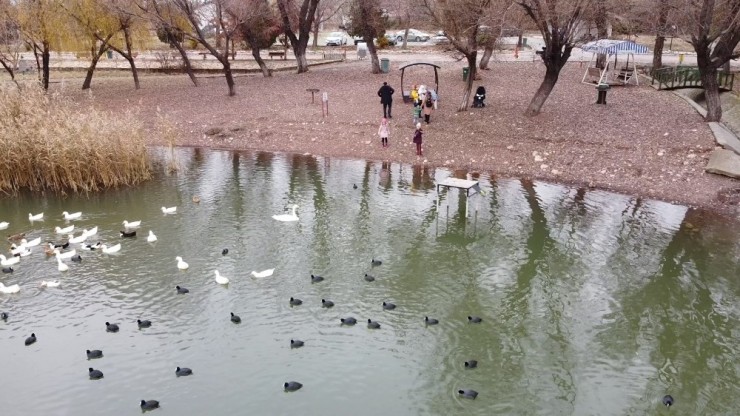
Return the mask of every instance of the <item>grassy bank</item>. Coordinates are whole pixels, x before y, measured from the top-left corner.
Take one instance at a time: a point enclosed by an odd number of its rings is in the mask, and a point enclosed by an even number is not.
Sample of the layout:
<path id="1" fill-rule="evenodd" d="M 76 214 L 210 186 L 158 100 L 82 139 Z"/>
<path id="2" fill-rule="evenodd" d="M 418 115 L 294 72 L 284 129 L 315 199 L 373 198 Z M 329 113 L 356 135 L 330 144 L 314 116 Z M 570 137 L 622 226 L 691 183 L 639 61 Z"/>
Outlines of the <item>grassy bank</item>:
<path id="1" fill-rule="evenodd" d="M 51 191 L 59 193 L 99 191 L 106 188 L 133 185 L 151 178 L 151 165 L 145 144 L 144 130 L 132 113 L 111 114 L 86 108 L 82 112 L 79 106 L 57 95 L 47 94 L 36 84 L 25 85 L 20 89 L 13 85 L 7 84 L 0 89 L 0 192 L 12 194 L 24 189 L 35 191 Z"/>

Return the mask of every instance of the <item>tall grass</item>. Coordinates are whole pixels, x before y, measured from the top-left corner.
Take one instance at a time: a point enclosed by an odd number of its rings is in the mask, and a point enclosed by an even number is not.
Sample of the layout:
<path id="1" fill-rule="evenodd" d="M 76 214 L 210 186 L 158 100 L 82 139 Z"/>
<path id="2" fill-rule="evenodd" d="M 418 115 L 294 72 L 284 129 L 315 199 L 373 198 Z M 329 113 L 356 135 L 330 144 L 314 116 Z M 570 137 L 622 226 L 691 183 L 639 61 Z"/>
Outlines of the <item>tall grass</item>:
<path id="1" fill-rule="evenodd" d="M 24 85 L 21 89 L 9 85 L 0 87 L 0 192 L 14 194 L 22 190 L 84 193 L 123 186 L 134 185 L 151 178 L 151 162 L 145 145 L 144 130 L 131 112 L 114 115 L 86 108 L 81 111 L 77 105 L 57 95 L 46 93 L 37 85 Z"/>

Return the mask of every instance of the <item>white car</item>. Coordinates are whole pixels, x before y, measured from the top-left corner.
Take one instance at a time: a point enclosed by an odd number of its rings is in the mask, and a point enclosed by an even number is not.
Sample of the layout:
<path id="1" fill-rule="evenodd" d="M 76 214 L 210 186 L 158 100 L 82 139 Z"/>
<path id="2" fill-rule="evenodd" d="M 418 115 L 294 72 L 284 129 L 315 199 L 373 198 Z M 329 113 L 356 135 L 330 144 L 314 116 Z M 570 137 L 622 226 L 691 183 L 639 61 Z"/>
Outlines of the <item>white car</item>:
<path id="1" fill-rule="evenodd" d="M 331 32 L 326 39 L 325 44 L 327 46 L 342 46 L 347 44 L 347 37 L 341 32 Z"/>
<path id="2" fill-rule="evenodd" d="M 427 41 L 432 37 L 428 34 L 415 29 L 409 29 L 408 34 L 408 41 L 423 42 Z M 402 30 L 397 33 L 396 38 L 397 42 L 400 43 L 404 41 L 405 30 Z"/>
<path id="3" fill-rule="evenodd" d="M 446 44 L 451 43 L 449 39 L 443 31 L 438 31 L 437 34 L 430 39 L 429 42 L 433 44 Z"/>

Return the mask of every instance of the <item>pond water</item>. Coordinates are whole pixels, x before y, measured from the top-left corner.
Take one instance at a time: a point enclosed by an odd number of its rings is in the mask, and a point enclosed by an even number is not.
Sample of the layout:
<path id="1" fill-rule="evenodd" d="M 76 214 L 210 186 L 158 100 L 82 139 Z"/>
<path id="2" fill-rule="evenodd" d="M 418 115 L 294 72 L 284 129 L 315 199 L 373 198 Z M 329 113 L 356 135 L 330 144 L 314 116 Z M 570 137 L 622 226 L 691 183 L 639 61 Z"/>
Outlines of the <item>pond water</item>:
<path id="1" fill-rule="evenodd" d="M 399 415 L 586 415 L 669 414 L 660 402 L 665 393 L 674 396 L 673 414 L 734 414 L 740 406 L 739 346 L 740 225 L 673 205 L 608 193 L 522 180 L 479 177 L 484 193 L 470 198 L 470 217 L 465 219 L 465 201 L 454 191 L 443 193 L 438 210 L 434 181 L 465 173 L 395 164 L 290 155 L 179 149 L 180 172 L 134 188 L 84 198 L 26 197 L 0 199 L 0 220 L 12 223 L 3 233 L 27 232 L 27 238 L 57 239 L 53 227 L 66 225 L 61 211 L 83 211 L 76 230 L 99 226 L 93 241 L 123 244 L 117 256 L 81 250 L 83 261 L 63 273 L 39 246 L 0 282 L 21 285 L 20 294 L 0 294 L 0 310 L 9 313 L 7 322 L 0 321 L 0 398 L 3 415 L 117 415 L 138 413 L 141 398 L 161 401 L 156 414 L 265 415 L 312 414 Z M 120 239 L 121 221 L 142 220 L 138 238 Z M 297 203 L 298 222 L 278 222 L 270 217 Z M 285 381 L 300 381 L 305 387 L 289 394 L 282 390 Z M 276 268 L 272 277 L 256 280 L 249 272 Z M 87 361 L 85 349 L 102 349 L 104 358 Z M 459 397 L 459 388 L 479 391 L 476 401 Z M 103 380 L 88 380 L 88 366 L 104 371 Z M 194 376 L 176 378 L 176 366 L 193 368 Z M 231 280 L 227 287 L 214 282 L 214 269 Z M 340 318 L 352 316 L 360 322 L 355 327 L 340 326 Z M 59 279 L 60 288 L 40 288 L 40 281 Z M 30 223 L 27 215 L 44 211 L 46 221 Z M 120 333 L 106 333 L 105 321 L 119 323 Z M 136 319 L 151 319 L 152 328 L 138 330 Z M 181 256 L 191 267 L 181 272 L 174 257 Z M 178 206 L 176 215 L 163 215 L 161 206 Z M 305 341 L 304 348 L 290 349 L 291 338 Z M 439 319 L 439 326 L 425 326 L 424 316 Z M 379 321 L 381 329 L 367 329 L 367 318 Z M 464 362 L 473 358 L 479 363 L 476 369 L 465 369 Z M 23 346 L 32 331 L 39 339 L 34 345 Z M 324 275 L 326 281 L 311 284 L 310 274 Z M 149 229 L 159 237 L 155 244 L 145 241 Z M 383 311 L 383 301 L 397 303 L 396 310 Z M 333 309 L 322 308 L 321 298 L 335 301 Z M 303 305 L 290 307 L 289 297 L 302 298 Z M 482 317 L 481 324 L 467 323 L 469 314 Z M 241 316 L 241 325 L 229 321 L 231 311 Z M 177 295 L 175 285 L 189 288 L 190 294 Z M 365 272 L 376 276 L 374 283 L 363 280 Z M 372 258 L 384 261 L 372 268 Z"/>

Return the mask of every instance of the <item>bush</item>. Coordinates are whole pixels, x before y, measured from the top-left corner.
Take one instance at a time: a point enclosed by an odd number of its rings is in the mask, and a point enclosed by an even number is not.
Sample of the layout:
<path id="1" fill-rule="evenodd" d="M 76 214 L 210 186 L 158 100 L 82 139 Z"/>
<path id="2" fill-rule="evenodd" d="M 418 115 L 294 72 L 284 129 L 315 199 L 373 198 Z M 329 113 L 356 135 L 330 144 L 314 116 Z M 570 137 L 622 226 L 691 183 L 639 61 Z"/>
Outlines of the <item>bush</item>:
<path id="1" fill-rule="evenodd" d="M 390 44 L 389 40 L 384 36 L 380 36 L 382 37 L 377 38 L 377 44 L 378 48 L 383 49 L 387 48 Z"/>
<path id="2" fill-rule="evenodd" d="M 58 96 L 47 93 L 36 83 L 19 89 L 8 85 L 0 88 L 0 147 L 5 155 L 0 161 L 0 192 L 14 194 L 24 189 L 35 191 L 51 191 L 63 194 L 70 192 L 88 192 L 136 184 L 151 178 L 151 163 L 145 144 L 144 133 L 140 124 L 131 113 L 123 113 L 115 116 L 92 109 L 86 109 L 82 112 L 75 110 L 75 104 Z"/>

